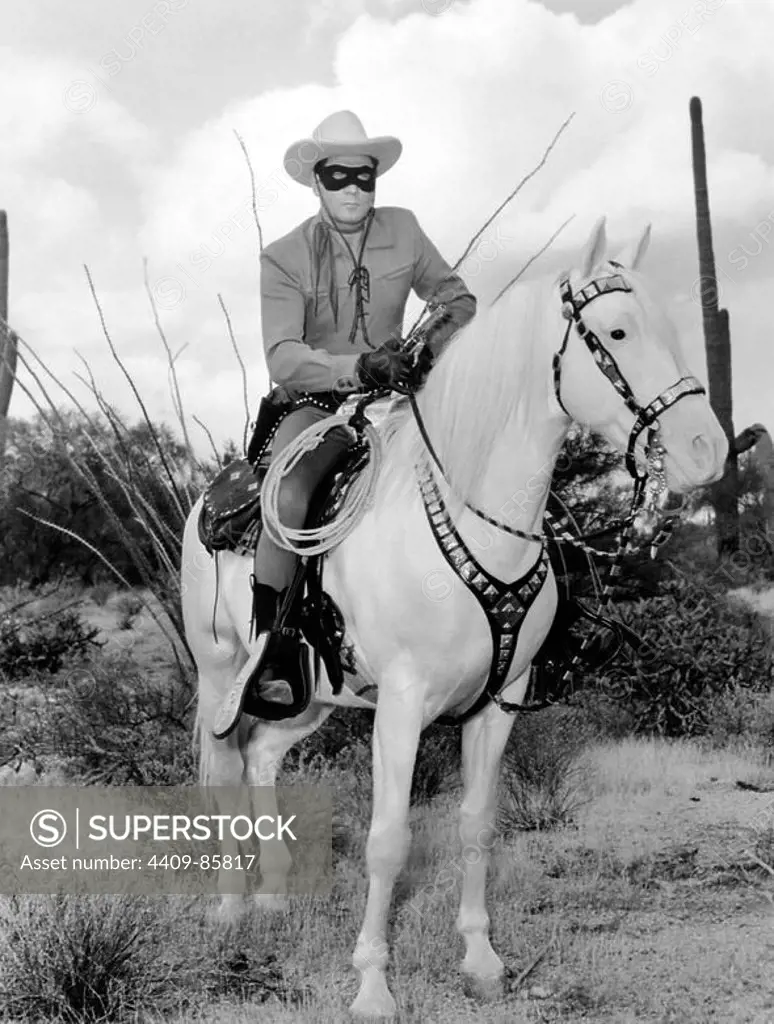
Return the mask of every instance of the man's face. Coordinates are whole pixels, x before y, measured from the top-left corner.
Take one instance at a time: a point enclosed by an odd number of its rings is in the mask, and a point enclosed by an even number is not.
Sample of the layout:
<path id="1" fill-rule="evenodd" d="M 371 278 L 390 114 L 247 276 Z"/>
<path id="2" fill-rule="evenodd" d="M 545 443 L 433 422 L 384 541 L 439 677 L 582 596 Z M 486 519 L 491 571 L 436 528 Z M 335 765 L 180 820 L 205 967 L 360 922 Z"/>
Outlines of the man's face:
<path id="1" fill-rule="evenodd" d="M 375 203 L 375 191 L 369 192 L 363 191 L 357 184 L 351 183 L 342 189 L 336 190 L 327 189 L 320 180 L 316 178 L 313 185 L 314 191 L 321 201 L 321 208 L 326 211 L 332 219 L 343 225 L 353 226 L 362 221 Z M 326 160 L 326 166 L 337 165 L 348 167 L 366 166 L 370 167 L 374 164 L 370 156 L 364 155 L 352 155 L 332 156 Z"/>

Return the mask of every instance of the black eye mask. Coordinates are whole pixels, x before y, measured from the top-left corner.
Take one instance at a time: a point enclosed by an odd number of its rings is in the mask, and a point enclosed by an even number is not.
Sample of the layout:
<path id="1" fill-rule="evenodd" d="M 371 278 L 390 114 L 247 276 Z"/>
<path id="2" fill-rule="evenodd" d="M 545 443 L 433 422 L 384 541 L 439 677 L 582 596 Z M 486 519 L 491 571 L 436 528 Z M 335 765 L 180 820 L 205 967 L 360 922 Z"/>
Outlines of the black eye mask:
<path id="1" fill-rule="evenodd" d="M 334 164 L 319 164 L 314 168 L 324 188 L 328 191 L 336 191 L 341 190 L 351 184 L 355 184 L 364 192 L 373 192 L 375 188 L 376 174 L 376 168 L 369 165 L 351 167 Z"/>

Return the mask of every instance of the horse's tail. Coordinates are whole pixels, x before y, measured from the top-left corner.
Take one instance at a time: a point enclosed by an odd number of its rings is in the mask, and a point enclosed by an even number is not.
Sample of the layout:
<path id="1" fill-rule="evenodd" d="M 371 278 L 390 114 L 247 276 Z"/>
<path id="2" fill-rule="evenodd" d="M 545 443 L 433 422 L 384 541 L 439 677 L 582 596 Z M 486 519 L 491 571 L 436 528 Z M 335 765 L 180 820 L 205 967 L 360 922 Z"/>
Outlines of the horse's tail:
<path id="1" fill-rule="evenodd" d="M 193 758 L 198 761 L 198 777 L 199 785 L 203 787 L 208 786 L 211 775 L 211 768 L 214 760 L 213 737 L 203 717 L 201 703 L 198 701 L 193 728 L 192 745 Z"/>
<path id="2" fill-rule="evenodd" d="M 211 632 L 213 628 L 208 607 L 209 599 L 216 600 L 219 587 L 216 562 L 206 553 L 198 535 L 198 517 L 203 500 L 201 495 L 190 512 L 185 525 L 181 558 L 181 601 L 186 632 L 196 665 L 197 679 L 196 709 L 191 738 L 191 751 L 194 763 L 198 763 L 198 779 L 201 786 L 209 785 L 216 761 L 215 740 L 210 731 L 212 712 L 213 689 L 210 684 L 213 658 Z"/>

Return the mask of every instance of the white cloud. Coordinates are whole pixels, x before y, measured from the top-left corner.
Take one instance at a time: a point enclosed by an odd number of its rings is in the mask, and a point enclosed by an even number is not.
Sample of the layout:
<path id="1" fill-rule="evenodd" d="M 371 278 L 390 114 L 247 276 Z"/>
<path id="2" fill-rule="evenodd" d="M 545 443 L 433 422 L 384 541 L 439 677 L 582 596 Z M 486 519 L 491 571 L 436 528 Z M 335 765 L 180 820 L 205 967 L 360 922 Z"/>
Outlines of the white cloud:
<path id="1" fill-rule="evenodd" d="M 700 94 L 704 104 L 712 214 L 721 259 L 774 208 L 774 129 L 769 114 L 774 72 L 768 49 L 774 33 L 774 5 L 697 0 L 636 0 L 595 25 L 582 24 L 572 15 L 556 15 L 534 0 L 471 0 L 435 17 L 414 13 L 393 21 L 363 14 L 341 35 L 331 83 L 272 90 L 232 105 L 178 142 L 154 138 L 101 94 L 89 130 L 123 155 L 139 186 L 142 223 L 124 227 L 103 240 L 105 300 L 128 348 L 155 353 L 154 330 L 139 276 L 139 258 L 148 255 L 164 323 L 178 346 L 188 343 L 180 363 L 193 390 L 188 403 L 210 424 L 217 439 L 242 436 L 241 385 L 216 295 L 224 294 L 248 368 L 253 406 L 266 384 L 260 335 L 259 293 L 248 172 L 233 130 L 243 135 L 253 161 L 265 240 L 276 238 L 316 210 L 315 198 L 284 175 L 281 159 L 286 147 L 337 108 L 355 109 L 371 134 L 396 133 L 404 143 L 403 159 L 379 184 L 378 203 L 410 206 L 446 256 L 455 260 L 473 232 L 537 160 L 563 120 L 575 109 L 577 115 L 544 168 L 497 221 L 502 257 L 479 266 L 470 283 L 481 296 L 491 295 L 568 215 L 577 215 L 559 243 L 564 248 L 581 245 L 596 217 L 606 212 L 611 239 L 622 240 L 650 220 L 655 228 L 651 263 L 656 273 L 672 249 L 684 255 L 664 284 L 669 298 L 689 293 L 696 274 L 689 98 Z M 733 291 L 732 323 L 744 325 L 744 342 L 733 339 L 737 398 L 766 418 L 758 374 L 767 321 L 758 313 L 765 284 L 757 282 Z M 94 232 L 99 213 L 87 199 L 51 187 L 35 224 L 52 226 L 57 207 L 66 208 L 59 237 Z M 23 159 L 52 151 L 62 126 L 30 75 L 32 120 L 19 127 Z M 154 408 L 172 414 L 157 362 L 137 362 L 141 387 L 147 384 Z M 45 346 L 54 328 L 50 312 L 36 317 L 27 305 L 28 321 Z M 685 306 L 682 314 L 698 357 L 701 350 L 696 308 Z M 61 307 L 78 322 L 73 303 Z M 217 61 L 201 73 L 217 74 Z"/>

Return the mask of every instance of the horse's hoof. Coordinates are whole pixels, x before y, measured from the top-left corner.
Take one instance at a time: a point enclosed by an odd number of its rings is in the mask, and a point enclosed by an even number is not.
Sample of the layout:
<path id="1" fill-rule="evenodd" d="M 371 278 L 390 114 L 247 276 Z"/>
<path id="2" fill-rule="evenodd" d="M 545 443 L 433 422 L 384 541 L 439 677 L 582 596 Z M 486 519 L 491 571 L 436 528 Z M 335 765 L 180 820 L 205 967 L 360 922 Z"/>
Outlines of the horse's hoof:
<path id="1" fill-rule="evenodd" d="M 206 910 L 207 924 L 217 928 L 227 928 L 237 925 L 246 912 L 246 906 L 243 897 L 232 894 L 224 897 L 216 897 L 208 903 Z"/>
<path id="2" fill-rule="evenodd" d="M 353 1019 L 359 1021 L 393 1021 L 396 1019 L 397 1009 L 389 1010 L 385 1007 L 380 1007 L 358 1006 L 357 1001 L 350 1006 L 350 1014 Z"/>
<path id="3" fill-rule="evenodd" d="M 488 978 L 467 974 L 463 974 L 463 987 L 467 996 L 479 1002 L 488 1003 L 503 1000 L 505 993 L 504 979 L 502 975 Z"/>
<path id="4" fill-rule="evenodd" d="M 350 1015 L 357 1020 L 382 1021 L 395 1019 L 397 1012 L 397 1007 L 394 999 L 388 991 L 381 994 L 379 998 L 371 997 L 362 998 L 360 993 L 349 1008 Z"/>

